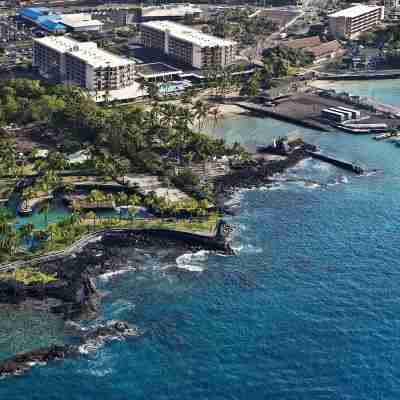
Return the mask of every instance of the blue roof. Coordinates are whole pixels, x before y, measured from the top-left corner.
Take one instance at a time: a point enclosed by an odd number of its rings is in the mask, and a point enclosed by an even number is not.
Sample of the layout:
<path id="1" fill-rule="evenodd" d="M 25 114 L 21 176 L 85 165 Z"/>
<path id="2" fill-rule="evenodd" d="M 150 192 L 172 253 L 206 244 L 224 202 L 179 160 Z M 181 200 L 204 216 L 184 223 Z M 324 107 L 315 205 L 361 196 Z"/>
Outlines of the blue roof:
<path id="1" fill-rule="evenodd" d="M 19 11 L 19 15 L 22 16 L 35 20 L 36 20 L 41 16 L 43 15 L 43 11 L 41 9 L 37 8 L 24 8 Z"/>
<path id="2" fill-rule="evenodd" d="M 48 18 L 43 18 L 45 19 L 40 21 L 40 26 L 47 30 L 53 31 L 62 30 L 66 30 L 66 27 L 62 24 L 55 20 Z"/>
<path id="3" fill-rule="evenodd" d="M 42 17 L 51 18 L 56 20 L 60 20 L 62 18 L 60 14 L 54 12 L 47 8 L 42 8 L 26 7 L 28 8 L 23 8 L 19 11 L 19 15 L 36 21 L 40 18 Z"/>

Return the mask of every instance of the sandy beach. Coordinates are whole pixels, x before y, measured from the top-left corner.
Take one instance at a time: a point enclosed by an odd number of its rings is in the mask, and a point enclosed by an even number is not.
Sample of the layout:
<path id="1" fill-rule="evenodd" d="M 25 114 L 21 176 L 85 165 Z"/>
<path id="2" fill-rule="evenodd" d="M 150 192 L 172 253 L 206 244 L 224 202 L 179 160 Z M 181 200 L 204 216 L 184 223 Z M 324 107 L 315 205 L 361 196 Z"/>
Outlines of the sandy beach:
<path id="1" fill-rule="evenodd" d="M 335 83 L 337 86 L 337 81 L 319 80 L 314 80 L 309 82 L 309 86 L 312 87 L 320 89 L 329 89 L 335 86 Z"/>
<path id="2" fill-rule="evenodd" d="M 220 104 L 216 106 L 220 111 L 223 118 L 231 117 L 234 116 L 248 113 L 246 110 L 236 105 L 232 104 Z"/>

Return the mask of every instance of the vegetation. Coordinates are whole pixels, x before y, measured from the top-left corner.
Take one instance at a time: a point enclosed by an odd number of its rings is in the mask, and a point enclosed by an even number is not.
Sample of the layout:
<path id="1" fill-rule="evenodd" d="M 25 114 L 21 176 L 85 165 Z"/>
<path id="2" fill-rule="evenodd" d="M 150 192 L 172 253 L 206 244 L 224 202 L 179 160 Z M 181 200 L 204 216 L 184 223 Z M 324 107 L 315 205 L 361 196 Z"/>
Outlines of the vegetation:
<path id="1" fill-rule="evenodd" d="M 279 46 L 265 50 L 263 54 L 263 59 L 264 69 L 263 74 L 266 79 L 283 77 L 294 73 L 296 68 L 304 67 L 312 63 L 313 59 L 312 56 L 301 50 L 293 49 L 283 46 Z"/>
<path id="2" fill-rule="evenodd" d="M 377 48 L 381 50 L 381 55 L 386 65 L 393 67 L 400 67 L 400 25 L 396 23 L 396 25 L 383 28 L 375 31 L 369 32 L 364 33 L 359 39 L 360 43 L 366 46 L 373 47 Z"/>
<path id="3" fill-rule="evenodd" d="M 232 8 L 224 10 L 223 13 L 210 20 L 207 25 L 203 29 L 204 33 L 209 33 L 221 37 L 234 39 L 244 46 L 253 46 L 267 35 L 277 30 L 276 23 L 264 16 L 256 16 L 252 18 L 248 17 L 256 10 L 252 9 L 246 9 Z"/>
<path id="4" fill-rule="evenodd" d="M 52 282 L 56 281 L 57 279 L 56 275 L 47 274 L 33 268 L 27 267 L 25 268 L 21 268 L 11 272 L 4 272 L 0 273 L 0 281 L 9 280 L 13 280 L 19 283 L 26 285 L 34 285 L 38 284 L 45 285 Z"/>
<path id="5" fill-rule="evenodd" d="M 0 83 L 0 122 L 37 123 L 44 124 L 56 134 L 61 132 L 65 141 L 79 145 L 87 142 L 102 165 L 112 177 L 118 170 L 130 168 L 139 171 L 162 174 L 168 164 L 176 162 L 179 154 L 179 162 L 192 161 L 203 161 L 211 157 L 232 154 L 232 150 L 228 148 L 222 140 L 213 139 L 190 128 L 195 115 L 203 123 L 208 116 L 204 111 L 194 108 L 193 110 L 172 104 L 160 104 L 156 102 L 149 111 L 144 111 L 137 107 L 115 108 L 100 108 L 78 88 L 61 85 L 44 87 L 39 82 L 21 79 Z M 9 170 L 15 162 L 11 159 L 4 168 Z"/>

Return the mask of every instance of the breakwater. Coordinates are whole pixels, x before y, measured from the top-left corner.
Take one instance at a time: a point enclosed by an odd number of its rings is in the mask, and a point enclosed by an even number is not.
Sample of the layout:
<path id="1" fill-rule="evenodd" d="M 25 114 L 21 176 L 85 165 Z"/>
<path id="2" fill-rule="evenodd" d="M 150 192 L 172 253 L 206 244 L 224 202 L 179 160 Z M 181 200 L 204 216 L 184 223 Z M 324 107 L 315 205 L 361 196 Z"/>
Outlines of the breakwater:
<path id="1" fill-rule="evenodd" d="M 353 172 L 357 174 L 360 174 L 365 173 L 364 172 L 363 168 L 358 165 L 355 164 L 335 157 L 330 155 L 328 155 L 319 151 L 310 151 L 306 150 L 307 155 L 308 154 L 312 157 L 336 166 L 345 170 Z"/>

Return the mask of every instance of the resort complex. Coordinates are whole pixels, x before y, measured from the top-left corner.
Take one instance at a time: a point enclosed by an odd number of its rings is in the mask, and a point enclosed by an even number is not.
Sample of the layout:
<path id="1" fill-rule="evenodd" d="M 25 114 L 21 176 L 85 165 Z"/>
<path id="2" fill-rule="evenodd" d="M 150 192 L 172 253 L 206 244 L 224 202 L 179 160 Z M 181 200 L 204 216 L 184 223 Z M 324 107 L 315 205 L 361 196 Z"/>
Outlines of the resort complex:
<path id="1" fill-rule="evenodd" d="M 205 34 L 199 31 L 183 25 L 168 21 L 152 21 L 143 23 L 141 25 L 142 44 L 146 47 L 158 49 L 173 58 L 196 68 L 223 67 L 230 65 L 235 60 L 236 46 L 236 42 L 219 38 Z"/>
<path id="2" fill-rule="evenodd" d="M 83 0 L 21 0 L 0 2 L 0 400 L 144 400 L 373 399 L 399 400 L 400 381 L 397 369 L 400 295 L 398 230 L 399 212 L 400 80 L 400 0 L 363 4 L 319 0 L 282 3 L 230 0 L 187 3 Z"/>

